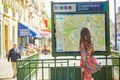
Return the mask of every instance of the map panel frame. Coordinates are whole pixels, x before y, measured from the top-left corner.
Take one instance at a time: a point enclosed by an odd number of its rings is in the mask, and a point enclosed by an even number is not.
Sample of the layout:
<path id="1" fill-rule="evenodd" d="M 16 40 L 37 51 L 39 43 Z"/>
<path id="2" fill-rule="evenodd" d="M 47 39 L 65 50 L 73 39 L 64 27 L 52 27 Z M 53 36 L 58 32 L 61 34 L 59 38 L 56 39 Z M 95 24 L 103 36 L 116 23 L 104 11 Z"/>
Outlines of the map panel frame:
<path id="1" fill-rule="evenodd" d="M 56 34 L 57 33 L 55 32 L 59 30 L 56 30 L 56 18 L 54 17 L 57 15 L 89 15 L 90 13 L 90 15 L 94 14 L 92 15 L 96 14 L 94 15 L 100 14 L 104 14 L 105 16 L 104 15 L 105 21 L 104 19 L 105 23 L 105 33 L 104 31 L 105 35 L 105 41 L 104 39 L 105 43 L 105 50 L 103 51 L 95 51 L 94 55 L 109 55 L 110 51 L 110 43 L 109 45 L 110 39 L 109 24 L 109 8 L 108 10 L 109 6 L 109 2 L 107 1 L 103 2 L 98 3 L 100 2 L 81 2 L 71 3 L 73 2 L 60 3 L 56 2 L 58 3 L 51 2 L 51 7 L 52 11 L 51 9 L 52 16 L 51 14 L 52 18 L 51 20 L 52 22 L 52 27 L 53 25 L 52 30 L 52 55 L 55 56 L 80 56 L 80 52 L 79 50 L 77 51 L 61 51 L 61 52 L 56 50 L 57 45 L 57 41 L 56 36 L 57 38 Z M 104 7 L 102 10 L 101 7 L 98 11 L 94 10 L 92 11 L 88 9 L 89 10 L 82 11 L 84 10 L 80 11 L 75 11 L 75 7 L 74 7 L 75 5 L 73 4 L 78 4 L 76 5 L 82 4 L 80 3 L 87 4 L 87 8 L 89 3 L 91 6 L 91 3 L 92 3 L 93 6 L 93 3 L 97 3 L 100 4 L 100 7 L 104 6 Z M 61 5 L 62 3 L 62 6 L 67 5 L 65 4 L 70 5 L 74 6 L 73 7 L 73 10 L 69 11 L 62 10 L 64 11 L 56 10 L 55 12 L 55 7 L 54 7 L 56 4 Z M 73 46 L 71 45 L 70 45 L 71 47 Z M 91 9 L 90 7 L 92 6 L 89 7 Z M 58 35 L 59 37 L 59 34 Z"/>

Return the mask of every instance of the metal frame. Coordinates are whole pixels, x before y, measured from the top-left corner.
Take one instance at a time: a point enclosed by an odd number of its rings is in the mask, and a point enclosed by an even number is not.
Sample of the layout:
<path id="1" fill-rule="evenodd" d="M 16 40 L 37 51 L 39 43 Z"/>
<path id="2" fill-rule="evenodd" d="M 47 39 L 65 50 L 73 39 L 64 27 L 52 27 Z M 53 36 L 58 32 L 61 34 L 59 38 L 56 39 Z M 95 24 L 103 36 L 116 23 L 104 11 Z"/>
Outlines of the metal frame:
<path id="1" fill-rule="evenodd" d="M 22 59 L 17 61 L 17 80 L 80 80 L 81 75 L 80 66 L 80 57 L 70 57 L 62 58 L 55 57 L 52 59 L 31 59 L 33 58 L 29 59 Z M 114 52 L 112 55 L 112 57 L 105 56 L 100 58 L 96 58 L 99 60 L 105 60 L 101 63 L 105 62 L 105 64 L 103 64 L 103 69 L 102 69 L 98 72 L 93 74 L 94 79 L 101 80 L 113 80 L 113 79 L 115 76 L 114 70 L 116 66 L 118 69 L 117 68 L 118 74 L 116 74 L 120 76 L 120 68 L 119 70 L 120 62 L 120 57 L 116 57 L 115 55 L 119 53 L 118 52 Z M 112 63 L 109 63 L 109 60 L 112 60 Z M 120 78 L 118 79 L 120 80 Z"/>

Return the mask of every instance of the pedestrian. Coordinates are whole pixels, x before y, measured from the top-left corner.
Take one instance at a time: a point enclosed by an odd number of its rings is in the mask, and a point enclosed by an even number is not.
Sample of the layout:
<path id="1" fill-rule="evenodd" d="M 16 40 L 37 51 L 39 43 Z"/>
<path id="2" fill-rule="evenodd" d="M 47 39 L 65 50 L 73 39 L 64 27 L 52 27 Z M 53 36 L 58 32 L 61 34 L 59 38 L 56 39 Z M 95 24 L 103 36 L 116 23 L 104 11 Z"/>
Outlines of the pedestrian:
<path id="1" fill-rule="evenodd" d="M 26 51 L 25 55 L 28 56 L 32 53 L 30 52 L 32 52 L 30 47 L 29 44 L 26 44 Z"/>
<path id="2" fill-rule="evenodd" d="M 10 49 L 8 56 L 8 62 L 9 62 L 11 58 L 12 70 L 13 68 L 13 77 L 14 79 L 17 74 L 16 63 L 17 59 L 21 58 L 21 56 L 19 50 L 20 49 L 18 49 L 16 44 L 13 44 L 13 48 Z"/>
<path id="3" fill-rule="evenodd" d="M 25 48 L 22 43 L 21 43 L 19 47 L 20 53 L 22 55 L 24 55 L 25 49 Z"/>
<path id="4" fill-rule="evenodd" d="M 90 32 L 88 28 L 84 27 L 84 29 L 83 27 L 80 33 L 80 45 L 79 43 L 80 48 L 81 62 L 81 76 L 82 80 L 94 80 L 92 76 L 92 74 L 98 71 L 100 71 L 100 70 L 102 67 L 98 62 L 95 57 L 92 56 L 93 52 L 94 54 L 93 44 L 92 46 L 91 36 Z"/>

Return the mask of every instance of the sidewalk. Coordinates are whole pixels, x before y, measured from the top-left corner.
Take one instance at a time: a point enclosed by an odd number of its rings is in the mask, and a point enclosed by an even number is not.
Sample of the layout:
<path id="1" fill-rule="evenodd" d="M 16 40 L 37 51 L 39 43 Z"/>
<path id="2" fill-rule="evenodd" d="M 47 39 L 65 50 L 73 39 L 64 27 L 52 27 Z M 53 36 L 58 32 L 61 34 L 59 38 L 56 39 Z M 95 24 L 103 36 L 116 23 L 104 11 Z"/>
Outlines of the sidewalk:
<path id="1" fill-rule="evenodd" d="M 17 80 L 17 78 L 12 78 L 13 76 L 13 74 L 11 62 L 9 62 L 8 63 L 7 58 L 4 58 L 0 59 L 0 80 Z M 21 56 L 21 58 L 25 58 L 27 56 Z"/>
<path id="2" fill-rule="evenodd" d="M 17 80 L 17 78 L 12 78 L 13 76 L 13 74 L 11 62 L 9 62 L 8 63 L 7 58 L 4 58 L 0 59 L 0 80 Z M 21 58 L 25 58 L 27 56 L 21 56 Z"/>
<path id="3" fill-rule="evenodd" d="M 12 70 L 11 62 L 8 62 L 6 58 L 2 58 L 4 59 L 0 59 L 0 80 L 18 80 L 16 78 L 12 78 L 13 71 Z"/>

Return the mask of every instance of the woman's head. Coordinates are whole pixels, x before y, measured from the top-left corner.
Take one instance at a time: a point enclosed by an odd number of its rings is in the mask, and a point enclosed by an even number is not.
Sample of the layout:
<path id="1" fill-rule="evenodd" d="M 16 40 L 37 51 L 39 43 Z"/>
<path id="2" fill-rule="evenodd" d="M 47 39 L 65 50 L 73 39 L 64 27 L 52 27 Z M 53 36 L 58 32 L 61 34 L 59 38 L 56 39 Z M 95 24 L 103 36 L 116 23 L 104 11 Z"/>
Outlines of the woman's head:
<path id="1" fill-rule="evenodd" d="M 89 39 L 90 41 L 91 39 L 91 35 L 89 30 L 87 30 L 89 29 L 85 27 L 83 28 L 82 29 L 80 35 L 81 39 L 85 40 L 85 41 Z"/>
<path id="2" fill-rule="evenodd" d="M 80 45 L 81 43 L 85 46 L 85 50 L 86 48 L 87 50 L 91 48 L 91 36 L 90 32 L 88 28 L 84 27 L 84 29 L 83 27 L 80 33 Z"/>

